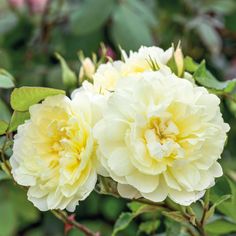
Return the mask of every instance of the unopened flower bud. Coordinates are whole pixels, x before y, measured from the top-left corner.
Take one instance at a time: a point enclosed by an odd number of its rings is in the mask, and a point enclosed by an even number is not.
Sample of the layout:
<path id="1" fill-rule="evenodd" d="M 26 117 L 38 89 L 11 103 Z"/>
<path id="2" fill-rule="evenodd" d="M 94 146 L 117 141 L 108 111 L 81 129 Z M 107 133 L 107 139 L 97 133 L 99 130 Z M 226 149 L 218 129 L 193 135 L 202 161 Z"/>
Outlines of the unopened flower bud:
<path id="1" fill-rule="evenodd" d="M 92 78 L 95 72 L 95 66 L 91 59 L 87 57 L 88 58 L 83 59 L 81 62 L 82 65 L 81 66 L 80 73 L 79 76 L 81 82 L 85 76 L 87 78 L 89 79 L 93 79 Z"/>

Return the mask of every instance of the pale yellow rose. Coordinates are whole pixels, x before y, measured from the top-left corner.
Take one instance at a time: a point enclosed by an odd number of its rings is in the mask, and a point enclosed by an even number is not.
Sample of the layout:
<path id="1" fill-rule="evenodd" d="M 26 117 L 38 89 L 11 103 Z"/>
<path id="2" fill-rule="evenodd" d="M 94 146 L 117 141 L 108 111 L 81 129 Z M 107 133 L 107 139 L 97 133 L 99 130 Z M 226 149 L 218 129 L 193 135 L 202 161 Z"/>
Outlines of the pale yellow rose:
<path id="1" fill-rule="evenodd" d="M 97 178 L 96 171 L 94 165 L 94 145 L 94 139 L 92 133 L 92 128 L 100 116 L 101 109 L 99 108 L 103 98 L 91 96 L 84 92 L 79 92 L 74 94 L 73 101 L 63 95 L 49 97 L 40 104 L 34 105 L 30 107 L 30 119 L 20 126 L 16 135 L 13 148 L 13 154 L 10 161 L 14 178 L 18 184 L 29 187 L 28 192 L 28 199 L 38 208 L 43 211 L 51 209 L 66 209 L 70 211 L 74 211 L 76 206 L 80 200 L 84 200 L 94 188 Z"/>
<path id="2" fill-rule="evenodd" d="M 98 172 L 104 176 L 109 176 L 118 182 L 118 190 L 121 196 L 128 198 L 143 197 L 155 202 L 164 201 L 168 196 L 174 201 L 182 205 L 188 205 L 202 197 L 206 189 L 214 185 L 215 177 L 222 176 L 222 168 L 217 161 L 221 156 L 229 127 L 223 120 L 219 105 L 220 101 L 218 97 L 209 93 L 205 88 L 195 86 L 187 80 L 178 78 L 173 74 L 165 75 L 159 71 L 143 73 L 139 78 L 132 77 L 120 80 L 114 93 L 109 97 L 107 107 L 102 118 L 94 128 L 94 134 L 99 146 L 97 152 L 101 165 Z"/>
<path id="3" fill-rule="evenodd" d="M 160 48 L 155 46 L 149 47 L 142 46 L 137 52 L 130 51 L 129 56 L 124 52 L 126 51 L 122 51 L 122 54 L 124 59 L 124 63 L 122 67 L 121 72 L 122 76 L 124 77 L 136 74 L 137 73 L 141 73 L 146 71 L 152 71 L 153 70 L 152 66 L 152 62 L 156 64 L 158 68 L 165 67 L 172 56 L 173 54 L 173 49 L 172 47 L 165 51 L 164 50 Z"/>
<path id="4" fill-rule="evenodd" d="M 123 51 L 122 52 L 123 57 L 124 61 L 116 61 L 112 63 L 110 62 L 100 65 L 97 70 L 93 77 L 93 84 L 88 84 L 88 82 L 85 82 L 85 87 L 90 89 L 97 93 L 105 94 L 106 95 L 113 91 L 116 87 L 117 82 L 121 79 L 147 71 L 152 71 L 153 69 L 151 63 L 151 61 L 157 64 L 161 71 L 167 73 L 171 73 L 170 69 L 166 64 L 170 59 L 173 54 L 173 48 L 169 48 L 169 49 L 165 51 L 158 47 L 146 47 L 142 46 L 137 52 L 130 51 L 129 56 Z"/>

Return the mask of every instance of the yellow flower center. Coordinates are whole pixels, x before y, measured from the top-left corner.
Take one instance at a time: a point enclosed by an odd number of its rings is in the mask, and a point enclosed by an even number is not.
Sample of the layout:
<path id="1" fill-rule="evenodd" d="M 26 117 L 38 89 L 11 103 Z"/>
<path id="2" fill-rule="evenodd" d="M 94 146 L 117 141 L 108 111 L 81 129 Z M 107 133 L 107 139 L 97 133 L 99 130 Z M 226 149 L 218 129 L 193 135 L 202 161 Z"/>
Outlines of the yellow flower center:
<path id="1" fill-rule="evenodd" d="M 184 153 L 183 149 L 179 144 L 177 135 L 179 134 L 179 130 L 175 123 L 171 120 L 171 116 L 167 113 L 162 117 L 154 117 L 150 118 L 149 122 L 146 128 L 144 133 L 144 137 L 146 144 L 147 149 L 149 154 L 151 158 L 161 161 L 168 165 L 171 165 L 173 161 L 177 158 L 182 158 Z"/>

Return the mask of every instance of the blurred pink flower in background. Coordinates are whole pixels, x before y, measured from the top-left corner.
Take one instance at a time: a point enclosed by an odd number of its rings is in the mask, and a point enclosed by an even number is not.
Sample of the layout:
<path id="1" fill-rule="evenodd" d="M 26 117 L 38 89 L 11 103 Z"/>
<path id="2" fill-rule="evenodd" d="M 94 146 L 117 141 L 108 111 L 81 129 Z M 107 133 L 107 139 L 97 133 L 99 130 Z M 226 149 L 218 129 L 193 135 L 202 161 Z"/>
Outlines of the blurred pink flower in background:
<path id="1" fill-rule="evenodd" d="M 16 9 L 22 8 L 24 6 L 25 2 L 24 0 L 8 0 L 9 5 L 13 8 Z"/>
<path id="2" fill-rule="evenodd" d="M 32 13 L 42 13 L 44 11 L 49 0 L 26 0 L 26 2 L 29 8 Z"/>

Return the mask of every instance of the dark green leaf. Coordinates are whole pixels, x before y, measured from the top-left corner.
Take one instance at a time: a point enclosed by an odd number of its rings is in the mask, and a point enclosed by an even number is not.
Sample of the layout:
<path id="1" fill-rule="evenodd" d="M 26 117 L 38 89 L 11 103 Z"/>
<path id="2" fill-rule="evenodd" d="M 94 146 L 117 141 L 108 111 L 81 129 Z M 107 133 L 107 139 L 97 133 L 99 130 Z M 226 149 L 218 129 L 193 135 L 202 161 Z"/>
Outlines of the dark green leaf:
<path id="1" fill-rule="evenodd" d="M 236 30 L 236 12 L 234 12 L 230 15 L 225 17 L 225 22 L 226 28 L 230 30 L 231 31 L 235 32 Z"/>
<path id="2" fill-rule="evenodd" d="M 0 209 L 0 236 L 10 236 L 14 235 L 14 232 L 16 228 L 17 224 L 17 216 L 15 215 L 14 208 L 10 201 L 6 201 L 2 202 L 1 200 Z"/>
<path id="3" fill-rule="evenodd" d="M 133 212 L 132 213 L 128 212 L 122 213 L 116 222 L 114 228 L 112 236 L 114 236 L 119 232 L 125 229 L 136 216 L 137 218 L 137 216 L 147 212 L 151 212 L 155 211 L 160 210 L 160 208 L 155 206 L 152 206 L 144 204 L 129 203 L 129 208 L 131 208 Z"/>
<path id="4" fill-rule="evenodd" d="M 210 198 L 211 202 L 215 203 L 220 199 L 222 195 L 227 195 L 231 194 L 232 197 L 226 201 L 222 202 L 221 203 L 221 204 L 216 206 L 217 210 L 234 220 L 236 223 L 236 213 L 235 209 L 236 201 L 236 184 L 232 181 L 226 177 L 223 177 L 219 179 L 216 184 L 211 190 Z"/>
<path id="5" fill-rule="evenodd" d="M 11 115 L 7 106 L 0 98 L 0 112 L 1 110 L 0 115 L 0 120 L 2 120 L 8 122 L 10 119 Z"/>
<path id="6" fill-rule="evenodd" d="M 5 133 L 8 127 L 8 123 L 7 123 L 4 121 L 0 120 L 0 135 L 6 134 Z"/>
<path id="7" fill-rule="evenodd" d="M 223 195 L 225 196 L 221 196 L 210 208 L 206 213 L 205 220 L 206 221 L 214 215 L 215 209 L 217 206 L 221 204 L 225 201 L 231 198 L 231 195 Z"/>
<path id="8" fill-rule="evenodd" d="M 203 20 L 197 24 L 196 29 L 200 37 L 205 45 L 209 50 L 212 54 L 219 54 L 220 51 L 222 46 L 222 41 L 219 34 L 213 26 L 208 23 L 208 21 Z"/>
<path id="9" fill-rule="evenodd" d="M 134 216 L 132 213 L 127 212 L 123 212 L 119 217 L 116 222 L 114 228 L 114 232 L 113 230 L 112 236 L 118 235 L 117 234 L 117 233 L 123 230 L 129 225 L 132 220 L 133 220 Z"/>
<path id="10" fill-rule="evenodd" d="M 11 105 L 14 110 L 19 111 L 27 111 L 31 105 L 35 104 L 39 102 L 49 96 L 52 96 L 60 94 L 65 94 L 65 91 L 56 89 L 39 87 L 20 87 L 22 88 L 18 88 L 14 89 L 11 95 Z"/>
<path id="11" fill-rule="evenodd" d="M 10 176 L 5 173 L 4 171 L 0 170 L 0 181 L 10 179 Z"/>
<path id="12" fill-rule="evenodd" d="M 145 21 L 148 25 L 153 26 L 157 25 L 157 20 L 155 16 L 154 17 L 153 9 L 149 8 L 147 4 L 140 0 L 128 0 L 127 2 L 133 10 L 135 12 Z"/>
<path id="13" fill-rule="evenodd" d="M 83 2 L 78 10 L 73 12 L 70 17 L 71 17 L 71 25 L 73 32 L 77 34 L 78 35 L 84 35 L 92 32 L 96 30 L 102 26 L 106 21 L 110 15 L 115 5 L 114 4 L 114 0 L 88 0 Z"/>
<path id="14" fill-rule="evenodd" d="M 223 220 L 217 220 L 206 225 L 205 227 L 206 231 L 210 233 L 221 234 L 226 234 L 234 232 L 236 232 L 236 224 L 222 219 Z"/>
<path id="15" fill-rule="evenodd" d="M 142 45 L 149 46 L 153 45 L 153 41 L 149 25 L 145 23 L 147 22 L 141 18 L 139 14 L 132 9 L 129 5 L 124 2 L 118 6 L 113 16 L 112 36 L 117 45 L 119 45 L 126 50 L 130 50 L 131 49 L 135 50 L 137 49 Z"/>

